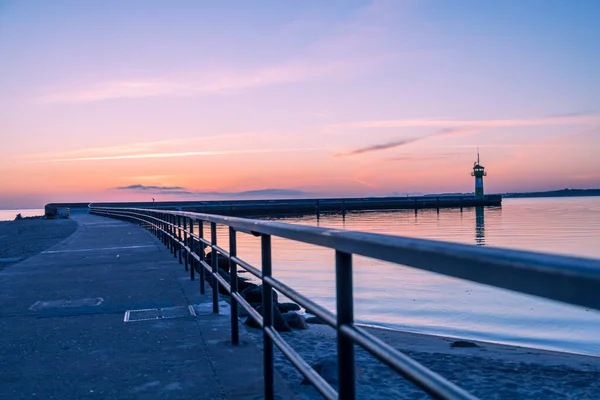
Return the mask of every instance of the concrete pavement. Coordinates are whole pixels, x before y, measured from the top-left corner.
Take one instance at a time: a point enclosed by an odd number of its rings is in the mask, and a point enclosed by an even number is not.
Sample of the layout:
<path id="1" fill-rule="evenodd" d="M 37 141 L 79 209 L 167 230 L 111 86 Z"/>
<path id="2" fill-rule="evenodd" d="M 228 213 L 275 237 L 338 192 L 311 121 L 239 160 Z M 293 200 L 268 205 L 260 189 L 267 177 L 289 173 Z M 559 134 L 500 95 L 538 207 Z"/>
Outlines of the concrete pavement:
<path id="1" fill-rule="evenodd" d="M 210 287 L 205 295 L 199 295 L 198 281 L 191 282 L 183 267 L 153 235 L 138 226 L 124 222 L 85 214 L 72 215 L 79 225 L 73 236 L 46 251 L 0 271 L 0 399 L 29 399 L 34 398 L 57 399 L 137 399 L 226 399 L 230 398 L 253 399 L 263 398 L 262 354 L 240 325 L 241 345 L 230 345 L 229 316 L 210 314 Z M 290 393 L 285 384 L 277 379 L 278 398 L 290 398 Z M 192 315 L 189 305 L 206 304 L 195 308 L 196 316 Z M 124 322 L 127 310 L 131 321 Z M 137 311 L 158 308 L 162 311 Z"/>

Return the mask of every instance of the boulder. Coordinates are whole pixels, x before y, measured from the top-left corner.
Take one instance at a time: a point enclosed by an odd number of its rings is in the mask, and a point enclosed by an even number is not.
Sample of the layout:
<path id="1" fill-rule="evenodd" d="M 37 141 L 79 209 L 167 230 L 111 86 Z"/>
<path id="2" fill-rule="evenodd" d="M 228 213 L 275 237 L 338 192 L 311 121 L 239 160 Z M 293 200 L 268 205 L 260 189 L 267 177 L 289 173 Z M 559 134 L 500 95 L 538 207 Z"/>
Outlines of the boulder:
<path id="1" fill-rule="evenodd" d="M 238 317 L 248 317 L 249 315 L 245 308 L 238 304 Z"/>
<path id="2" fill-rule="evenodd" d="M 309 328 L 308 325 L 302 316 L 293 311 L 292 311 L 282 314 L 283 318 L 291 328 L 302 330 L 305 330 Z"/>
<path id="3" fill-rule="evenodd" d="M 228 272 L 229 272 L 229 259 L 222 255 L 218 253 L 217 254 L 217 262 L 218 268 L 222 269 Z M 212 266 L 212 251 L 210 251 L 206 254 L 205 259 L 208 265 Z"/>
<path id="4" fill-rule="evenodd" d="M 305 319 L 306 322 L 310 324 L 316 324 L 327 325 L 327 323 L 320 317 L 316 316 L 312 316 Z"/>
<path id="5" fill-rule="evenodd" d="M 241 277 L 238 276 L 238 292 L 240 292 L 240 293 L 252 287 L 257 287 L 259 286 L 254 283 L 250 282 L 247 278 Z"/>
<path id="6" fill-rule="evenodd" d="M 230 282 L 230 274 L 225 271 L 221 269 L 219 269 L 219 275 L 224 278 L 225 281 Z M 211 288 L 212 288 L 213 282 L 212 277 L 208 272 L 205 276 L 205 278 Z M 219 293 L 221 294 L 228 295 L 228 293 L 226 289 L 220 284 L 219 285 Z"/>
<path id="7" fill-rule="evenodd" d="M 450 345 L 451 348 L 470 348 L 479 347 L 476 343 L 468 341 L 460 340 L 459 340 L 452 342 Z"/>
<path id="8" fill-rule="evenodd" d="M 247 278 L 238 276 L 237 279 L 238 285 L 237 289 L 240 293 L 248 288 L 258 287 L 257 285 L 251 282 L 249 282 Z M 231 278 L 230 274 L 222 269 L 219 269 L 219 275 L 224 278 L 225 282 L 231 283 Z M 219 285 L 219 293 L 229 295 L 225 288 L 221 285 Z M 205 278 L 208 283 L 212 288 L 212 277 L 207 273 Z"/>
<path id="9" fill-rule="evenodd" d="M 262 292 L 263 288 L 262 284 L 257 286 L 250 286 L 241 292 L 241 295 L 248 303 L 258 305 L 262 304 Z M 273 296 L 273 302 L 276 303 L 278 302 L 278 296 L 276 291 L 272 290 Z"/>
<path id="10" fill-rule="evenodd" d="M 284 314 L 290 311 L 297 311 L 301 309 L 301 308 L 298 304 L 289 302 L 285 302 L 287 303 L 278 303 L 277 306 L 282 314 Z"/>
<path id="11" fill-rule="evenodd" d="M 275 330 L 282 332 L 290 331 L 292 330 L 282 316 L 277 307 L 273 307 L 273 323 Z M 245 322 L 247 326 L 258 328 L 258 324 L 249 316 Z M 262 310 L 262 306 L 257 306 L 256 309 L 263 316 Z"/>
<path id="12" fill-rule="evenodd" d="M 243 323 L 246 325 L 253 328 L 260 328 L 260 327 L 256 321 L 254 321 L 254 319 L 248 315 L 246 321 Z"/>

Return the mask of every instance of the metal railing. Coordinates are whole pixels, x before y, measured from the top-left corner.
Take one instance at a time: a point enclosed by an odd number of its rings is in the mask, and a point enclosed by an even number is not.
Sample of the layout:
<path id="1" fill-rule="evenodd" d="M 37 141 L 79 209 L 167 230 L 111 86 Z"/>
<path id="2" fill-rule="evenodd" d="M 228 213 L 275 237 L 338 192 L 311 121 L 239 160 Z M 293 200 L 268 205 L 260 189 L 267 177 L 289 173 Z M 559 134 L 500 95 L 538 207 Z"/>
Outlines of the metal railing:
<path id="1" fill-rule="evenodd" d="M 212 279 L 213 311 L 218 312 L 219 284 L 231 295 L 231 339 L 234 344 L 239 342 L 238 322 L 238 305 L 244 308 L 263 330 L 265 399 L 274 399 L 273 358 L 274 343 L 306 379 L 327 399 L 355 399 L 355 377 L 354 344 L 359 345 L 434 398 L 443 399 L 476 399 L 471 394 L 382 341 L 354 323 L 352 271 L 352 254 L 359 255 L 413 267 L 454 277 L 591 308 L 600 309 L 600 260 L 476 246 L 361 232 L 329 229 L 215 215 L 151 209 L 91 207 L 90 213 L 135 222 L 152 231 L 189 270 L 190 279 L 194 280 L 197 266 L 200 277 L 200 290 L 203 294 L 206 274 Z M 272 277 L 271 236 L 284 238 L 329 248 L 335 251 L 337 314 L 332 313 L 318 304 Z M 273 327 L 273 288 L 319 317 L 337 331 L 338 391 L 320 376 L 281 336 Z M 237 282 L 238 266 L 262 280 L 262 316 L 238 293 Z M 237 257 L 237 231 L 261 237 L 261 270 Z M 217 245 L 217 224 L 229 226 L 229 252 Z M 229 260 L 230 283 L 218 271 L 218 253 Z M 211 240 L 203 237 L 204 223 L 210 223 Z M 205 248 L 210 248 L 212 256 L 210 266 L 205 258 Z"/>

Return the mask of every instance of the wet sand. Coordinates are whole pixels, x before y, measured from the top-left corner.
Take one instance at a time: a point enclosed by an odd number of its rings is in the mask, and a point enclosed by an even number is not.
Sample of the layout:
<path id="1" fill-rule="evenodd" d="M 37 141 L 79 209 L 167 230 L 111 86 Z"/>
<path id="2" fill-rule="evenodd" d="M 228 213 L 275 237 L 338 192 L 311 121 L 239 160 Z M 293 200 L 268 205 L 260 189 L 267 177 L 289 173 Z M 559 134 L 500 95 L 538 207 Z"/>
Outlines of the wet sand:
<path id="1" fill-rule="evenodd" d="M 367 329 L 377 337 L 478 397 L 484 399 L 600 399 L 600 357 L 556 352 L 468 340 L 478 347 L 454 348 L 450 345 L 459 339 L 406 332 L 369 328 Z M 357 398 L 368 399 L 429 399 L 428 395 L 404 379 L 357 345 L 356 350 L 357 376 Z M 327 326 L 311 325 L 309 330 L 281 333 L 285 340 L 312 365 L 322 360 L 335 360 L 336 348 L 335 331 Z M 301 385 L 303 378 L 280 352 L 276 350 L 276 367 L 283 376 L 290 381 L 292 387 L 302 399 L 321 398 L 315 389 L 308 385 Z M 248 328 L 256 342 L 261 346 L 262 336 L 260 330 Z"/>
<path id="2" fill-rule="evenodd" d="M 77 223 L 70 219 L 58 219 L 54 220 L 38 219 L 26 219 L 17 221 L 0 221 L 0 270 L 8 266 L 39 253 L 49 248 L 63 240 L 72 234 L 77 229 Z"/>

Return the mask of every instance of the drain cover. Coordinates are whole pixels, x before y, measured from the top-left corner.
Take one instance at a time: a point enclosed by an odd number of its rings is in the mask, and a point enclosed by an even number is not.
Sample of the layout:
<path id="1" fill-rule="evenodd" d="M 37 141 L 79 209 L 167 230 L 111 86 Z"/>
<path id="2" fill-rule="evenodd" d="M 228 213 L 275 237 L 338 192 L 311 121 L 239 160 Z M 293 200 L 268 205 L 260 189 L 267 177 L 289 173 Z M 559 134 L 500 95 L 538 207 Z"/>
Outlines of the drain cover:
<path id="1" fill-rule="evenodd" d="M 191 306 L 183 306 L 151 309 L 129 310 L 125 312 L 124 322 L 131 322 L 153 320 L 183 318 L 196 315 L 194 308 Z"/>
<path id="2" fill-rule="evenodd" d="M 81 307 L 90 306 L 98 306 L 105 300 L 99 296 L 98 298 L 88 298 L 68 300 L 39 301 L 30 306 L 29 309 L 33 311 L 39 311 L 48 309 Z"/>

